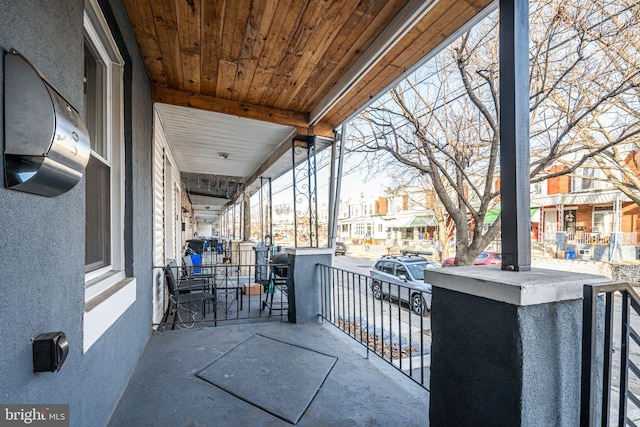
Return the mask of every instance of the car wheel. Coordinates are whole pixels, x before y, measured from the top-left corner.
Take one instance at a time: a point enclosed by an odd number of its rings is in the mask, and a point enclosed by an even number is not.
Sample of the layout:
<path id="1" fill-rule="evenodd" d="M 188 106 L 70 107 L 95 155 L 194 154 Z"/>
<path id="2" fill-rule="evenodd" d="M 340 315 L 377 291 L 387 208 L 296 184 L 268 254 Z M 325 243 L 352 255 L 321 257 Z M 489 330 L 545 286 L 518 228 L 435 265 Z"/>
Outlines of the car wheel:
<path id="1" fill-rule="evenodd" d="M 382 291 L 380 282 L 374 281 L 372 285 L 372 291 L 374 298 L 378 300 L 382 299 Z"/>
<path id="2" fill-rule="evenodd" d="M 411 298 L 411 307 L 415 314 L 422 316 L 423 314 L 426 309 L 426 305 L 423 300 L 421 294 L 414 294 Z"/>

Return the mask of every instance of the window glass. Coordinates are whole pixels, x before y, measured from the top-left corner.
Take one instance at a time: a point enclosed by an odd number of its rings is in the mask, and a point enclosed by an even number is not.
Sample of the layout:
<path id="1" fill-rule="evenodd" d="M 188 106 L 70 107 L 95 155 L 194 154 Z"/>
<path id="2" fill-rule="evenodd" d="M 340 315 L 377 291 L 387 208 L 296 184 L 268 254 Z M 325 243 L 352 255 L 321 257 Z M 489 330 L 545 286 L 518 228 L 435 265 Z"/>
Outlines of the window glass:
<path id="1" fill-rule="evenodd" d="M 84 85 L 85 119 L 86 125 L 89 133 L 91 148 L 94 152 L 105 159 L 109 158 L 106 146 L 105 128 L 106 116 L 106 71 L 104 62 L 101 59 L 96 49 L 89 42 L 85 41 L 85 68 Z"/>
<path id="2" fill-rule="evenodd" d="M 403 265 L 398 264 L 396 267 L 395 275 L 398 277 L 402 276 L 402 275 L 406 277 L 407 275 L 408 277 L 407 270 Z"/>
<path id="3" fill-rule="evenodd" d="M 412 277 L 415 280 L 424 280 L 424 270 L 430 268 L 437 268 L 437 265 L 433 265 L 427 262 L 423 263 L 417 263 L 407 264 Z"/>
<path id="4" fill-rule="evenodd" d="M 383 263 L 382 271 L 389 274 L 394 274 L 394 263 L 390 261 L 387 261 Z"/>
<path id="5" fill-rule="evenodd" d="M 109 155 L 108 142 L 105 137 L 106 107 L 106 92 L 107 84 L 104 63 L 99 57 L 97 51 L 89 42 L 85 41 L 85 74 L 84 78 L 85 96 L 85 119 L 91 142 L 91 156 L 86 169 L 86 213 L 85 272 L 89 272 L 111 265 L 111 222 L 110 205 L 111 168 L 108 162 Z"/>
<path id="6" fill-rule="evenodd" d="M 613 230 L 613 218 L 614 218 L 612 206 L 598 206 L 593 208 L 593 219 L 592 232 L 608 233 Z"/>
<path id="7" fill-rule="evenodd" d="M 582 189 L 585 190 L 591 189 L 595 187 L 594 185 L 595 169 L 593 168 L 583 168 Z"/>
<path id="8" fill-rule="evenodd" d="M 89 272 L 110 265 L 111 261 L 111 229 L 110 206 L 110 168 L 100 160 L 92 155 L 86 170 L 86 225 L 85 262 L 85 271 Z"/>

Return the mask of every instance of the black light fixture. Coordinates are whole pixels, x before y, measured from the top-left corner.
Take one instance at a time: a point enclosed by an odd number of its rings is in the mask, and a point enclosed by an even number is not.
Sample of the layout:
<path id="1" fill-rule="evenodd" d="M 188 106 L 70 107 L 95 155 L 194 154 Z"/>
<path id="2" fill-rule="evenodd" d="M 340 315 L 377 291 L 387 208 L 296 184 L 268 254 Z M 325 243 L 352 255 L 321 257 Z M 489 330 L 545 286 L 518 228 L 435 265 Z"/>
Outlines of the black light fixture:
<path id="1" fill-rule="evenodd" d="M 68 354 L 69 347 L 65 333 L 59 331 L 40 334 L 32 341 L 33 361 L 33 368 L 34 372 L 54 372 L 59 371 L 65 360 Z"/>

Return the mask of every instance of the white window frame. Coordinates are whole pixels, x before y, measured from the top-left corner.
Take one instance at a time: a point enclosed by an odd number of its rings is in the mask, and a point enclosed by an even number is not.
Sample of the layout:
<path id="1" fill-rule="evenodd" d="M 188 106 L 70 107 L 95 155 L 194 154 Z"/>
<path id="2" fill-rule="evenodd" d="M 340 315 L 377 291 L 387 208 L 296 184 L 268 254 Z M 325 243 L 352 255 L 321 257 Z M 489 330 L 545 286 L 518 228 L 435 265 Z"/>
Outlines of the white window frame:
<path id="1" fill-rule="evenodd" d="M 611 205 L 602 205 L 600 206 L 594 206 L 592 209 L 592 231 L 602 233 L 611 233 L 614 229 L 614 207 Z M 600 216 L 601 214 L 603 220 L 602 222 L 603 226 L 596 226 L 595 223 L 596 223 L 595 219 L 596 215 Z"/>
<path id="2" fill-rule="evenodd" d="M 124 62 L 119 52 L 104 18 L 95 0 L 89 0 L 84 4 L 91 7 L 90 11 L 85 10 L 84 17 L 84 24 L 85 36 L 91 43 L 98 53 L 106 68 L 106 95 L 107 99 L 105 124 L 106 158 L 92 151 L 92 155 L 104 160 L 111 167 L 111 181 L 110 185 L 111 203 L 111 264 L 85 274 L 85 284 L 89 286 L 95 283 L 95 279 L 105 276 L 112 276 L 117 272 L 124 279 L 124 244 L 123 240 L 124 224 L 124 139 L 123 118 L 124 114 L 123 71 Z"/>
<path id="3" fill-rule="evenodd" d="M 84 37 L 94 48 L 105 65 L 106 91 L 107 104 L 104 130 L 106 145 L 105 158 L 92 151 L 93 155 L 105 160 L 111 167 L 110 197 L 111 247 L 111 264 L 85 274 L 85 307 L 83 329 L 83 351 L 86 352 L 116 321 L 135 301 L 136 295 L 136 278 L 126 278 L 124 270 L 124 93 L 124 61 L 96 0 L 85 0 L 84 23 Z"/>

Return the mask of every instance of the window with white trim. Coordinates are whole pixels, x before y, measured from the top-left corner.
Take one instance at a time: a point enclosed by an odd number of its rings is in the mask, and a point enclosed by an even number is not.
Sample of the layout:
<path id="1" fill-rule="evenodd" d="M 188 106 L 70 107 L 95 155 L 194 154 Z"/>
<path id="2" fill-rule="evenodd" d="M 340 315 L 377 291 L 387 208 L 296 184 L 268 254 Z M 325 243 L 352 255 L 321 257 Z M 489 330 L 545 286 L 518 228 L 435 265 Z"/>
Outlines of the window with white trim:
<path id="1" fill-rule="evenodd" d="M 94 284 L 99 277 L 116 275 L 124 277 L 123 244 L 124 217 L 123 160 L 123 62 L 114 40 L 95 0 L 87 0 L 85 4 L 84 27 L 85 64 L 84 75 L 84 88 L 85 118 L 91 141 L 91 156 L 86 169 L 86 207 L 85 280 L 87 284 Z"/>
<path id="2" fill-rule="evenodd" d="M 609 233 L 613 231 L 613 224 L 614 214 L 612 205 L 605 206 L 597 206 L 593 207 L 592 226 L 592 232 Z"/>
<path id="3" fill-rule="evenodd" d="M 124 63 L 97 0 L 85 0 L 84 29 L 85 62 L 84 85 L 85 117 L 91 141 L 91 156 L 86 170 L 85 307 L 83 318 L 83 352 L 89 351 L 92 347 L 136 301 L 137 285 L 135 277 L 125 277 L 124 266 L 124 97 L 123 87 Z"/>

